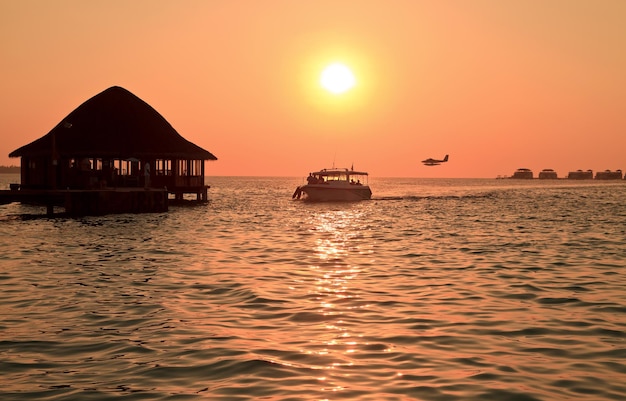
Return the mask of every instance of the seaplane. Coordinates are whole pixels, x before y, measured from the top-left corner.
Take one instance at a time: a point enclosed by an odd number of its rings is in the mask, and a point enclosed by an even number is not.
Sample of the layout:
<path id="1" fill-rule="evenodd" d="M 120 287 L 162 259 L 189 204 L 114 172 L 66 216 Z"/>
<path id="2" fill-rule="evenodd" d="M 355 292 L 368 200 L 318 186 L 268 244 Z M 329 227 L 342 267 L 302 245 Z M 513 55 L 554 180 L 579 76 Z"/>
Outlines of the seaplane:
<path id="1" fill-rule="evenodd" d="M 448 155 L 444 155 L 446 156 L 442 159 L 441 160 L 430 158 L 427 159 L 422 161 L 423 164 L 427 166 L 435 166 L 439 165 L 448 161 Z"/>

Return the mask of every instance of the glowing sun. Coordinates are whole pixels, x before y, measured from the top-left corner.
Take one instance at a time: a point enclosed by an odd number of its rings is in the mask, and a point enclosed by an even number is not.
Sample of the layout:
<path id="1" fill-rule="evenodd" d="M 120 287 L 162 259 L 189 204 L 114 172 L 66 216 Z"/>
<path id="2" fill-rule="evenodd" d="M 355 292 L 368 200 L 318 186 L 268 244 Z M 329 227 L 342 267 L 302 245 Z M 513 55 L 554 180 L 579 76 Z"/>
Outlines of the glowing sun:
<path id="1" fill-rule="evenodd" d="M 352 88 L 355 84 L 356 80 L 351 70 L 346 65 L 339 63 L 334 63 L 327 66 L 322 72 L 320 78 L 320 83 L 325 89 L 334 94 L 340 94 L 345 92 Z"/>

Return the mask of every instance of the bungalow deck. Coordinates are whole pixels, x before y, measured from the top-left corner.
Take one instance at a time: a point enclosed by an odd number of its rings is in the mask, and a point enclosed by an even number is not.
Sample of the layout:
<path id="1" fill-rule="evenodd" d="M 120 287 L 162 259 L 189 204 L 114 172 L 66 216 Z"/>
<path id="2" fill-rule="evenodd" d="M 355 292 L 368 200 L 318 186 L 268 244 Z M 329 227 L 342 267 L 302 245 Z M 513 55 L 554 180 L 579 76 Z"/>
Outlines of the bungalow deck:
<path id="1" fill-rule="evenodd" d="M 0 205 L 15 202 L 46 206 L 46 215 L 53 215 L 55 206 L 64 208 L 67 215 L 74 216 L 99 215 L 122 213 L 139 213 L 168 212 L 169 197 L 167 189 L 147 188 L 108 188 L 106 189 L 95 189 L 83 190 L 79 189 L 53 190 L 24 189 L 18 190 L 0 190 Z"/>

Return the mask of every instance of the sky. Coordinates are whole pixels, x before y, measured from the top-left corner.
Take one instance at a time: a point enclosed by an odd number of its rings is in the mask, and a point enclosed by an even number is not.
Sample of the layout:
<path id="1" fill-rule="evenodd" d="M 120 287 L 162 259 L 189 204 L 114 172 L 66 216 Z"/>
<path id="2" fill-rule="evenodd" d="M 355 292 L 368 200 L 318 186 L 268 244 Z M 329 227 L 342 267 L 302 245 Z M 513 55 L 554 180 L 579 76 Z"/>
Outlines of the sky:
<path id="1" fill-rule="evenodd" d="M 626 169 L 626 0 L 405 0 L 327 0 L 305 1 L 283 0 L 131 0 L 0 0 L 0 165 L 19 165 L 19 158 L 8 158 L 10 152 L 44 135 L 80 104 L 111 86 L 123 86 L 156 109 L 185 138 L 218 156 L 218 161 L 207 162 L 206 176 L 302 176 L 322 168 L 351 166 L 379 177 L 487 178 L 512 174 L 517 168 L 554 169 L 561 177 L 576 169 Z M 324 90 L 318 81 L 323 67 L 339 61 L 351 69 L 357 84 L 340 96 Z M 449 162 L 435 167 L 422 166 L 421 159 L 440 158 L 449 153 Z"/>

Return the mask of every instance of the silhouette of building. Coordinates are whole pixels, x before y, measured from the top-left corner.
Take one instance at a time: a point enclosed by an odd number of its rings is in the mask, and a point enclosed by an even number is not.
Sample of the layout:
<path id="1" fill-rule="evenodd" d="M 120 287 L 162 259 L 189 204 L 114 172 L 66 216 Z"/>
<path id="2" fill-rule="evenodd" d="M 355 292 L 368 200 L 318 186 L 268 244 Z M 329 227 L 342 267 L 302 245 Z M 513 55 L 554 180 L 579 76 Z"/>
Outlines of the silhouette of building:
<path id="1" fill-rule="evenodd" d="M 518 179 L 532 179 L 533 177 L 533 173 L 530 169 L 524 168 L 520 168 L 516 170 L 511 178 Z"/>
<path id="2" fill-rule="evenodd" d="M 63 119 L 46 135 L 10 153 L 9 157 L 21 157 L 21 188 L 26 189 L 90 189 L 110 187 L 137 187 L 145 185 L 156 188 L 165 187 L 179 199 L 185 193 L 196 193 L 199 198 L 206 199 L 207 187 L 204 182 L 206 160 L 218 160 L 213 154 L 183 138 L 154 108 L 124 88 L 114 86 L 87 100 Z"/>
<path id="3" fill-rule="evenodd" d="M 588 170 L 584 171 L 579 169 L 579 170 L 569 172 L 567 178 L 570 179 L 582 180 L 587 179 L 593 179 L 593 172 L 592 170 Z"/>
<path id="4" fill-rule="evenodd" d="M 539 173 L 538 178 L 541 179 L 557 179 L 557 173 L 552 169 L 544 169 Z"/>
<path id="5" fill-rule="evenodd" d="M 611 180 L 616 179 L 621 180 L 623 176 L 623 172 L 619 169 L 615 171 L 608 170 L 597 172 L 595 178 L 598 180 Z"/>

